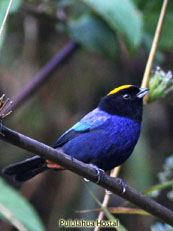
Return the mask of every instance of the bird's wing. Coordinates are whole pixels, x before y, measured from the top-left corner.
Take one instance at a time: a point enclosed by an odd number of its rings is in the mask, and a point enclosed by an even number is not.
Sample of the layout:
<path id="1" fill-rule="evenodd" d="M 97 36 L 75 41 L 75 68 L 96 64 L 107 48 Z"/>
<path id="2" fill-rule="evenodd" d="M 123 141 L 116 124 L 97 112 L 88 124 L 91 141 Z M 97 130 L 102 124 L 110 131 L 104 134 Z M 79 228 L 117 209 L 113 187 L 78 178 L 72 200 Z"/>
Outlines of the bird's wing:
<path id="1" fill-rule="evenodd" d="M 56 142 L 54 146 L 54 148 L 60 147 L 62 146 L 70 140 L 84 133 L 86 133 L 96 129 L 100 129 L 101 125 L 109 118 L 109 115 L 106 113 L 102 111 L 100 111 L 97 107 L 96 109 L 90 112 L 71 128 L 67 131 L 61 136 L 59 138 Z"/>
<path id="2" fill-rule="evenodd" d="M 94 129 L 92 128 L 96 128 L 96 126 L 92 126 L 92 124 L 80 122 L 79 122 L 75 124 L 72 128 L 67 131 L 61 136 L 59 137 L 54 146 L 54 148 L 57 148 L 62 146 L 70 140 L 76 137 L 77 136 L 82 135 L 80 134 L 88 132 L 92 130 Z"/>

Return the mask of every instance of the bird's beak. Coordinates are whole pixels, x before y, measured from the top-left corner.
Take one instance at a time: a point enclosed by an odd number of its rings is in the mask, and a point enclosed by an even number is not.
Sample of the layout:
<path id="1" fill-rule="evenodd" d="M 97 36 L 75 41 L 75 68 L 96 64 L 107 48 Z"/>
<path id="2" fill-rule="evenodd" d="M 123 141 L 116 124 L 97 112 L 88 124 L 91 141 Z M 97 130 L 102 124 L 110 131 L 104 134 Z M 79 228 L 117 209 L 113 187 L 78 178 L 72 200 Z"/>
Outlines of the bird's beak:
<path id="1" fill-rule="evenodd" d="M 139 92 L 137 95 L 138 98 L 142 98 L 148 93 L 149 89 L 150 88 L 139 88 L 140 91 Z"/>

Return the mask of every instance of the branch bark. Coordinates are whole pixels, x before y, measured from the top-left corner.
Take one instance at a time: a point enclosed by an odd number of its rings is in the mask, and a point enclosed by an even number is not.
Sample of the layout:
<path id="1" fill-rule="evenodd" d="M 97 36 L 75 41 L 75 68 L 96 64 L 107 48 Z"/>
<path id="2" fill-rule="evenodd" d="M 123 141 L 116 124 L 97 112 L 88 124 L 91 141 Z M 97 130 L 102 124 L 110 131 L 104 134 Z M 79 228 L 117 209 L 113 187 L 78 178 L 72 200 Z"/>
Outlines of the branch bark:
<path id="1" fill-rule="evenodd" d="M 26 150 L 41 156 L 44 158 L 54 162 L 79 175 L 86 178 L 95 183 L 97 182 L 97 175 L 95 169 L 89 165 L 72 158 L 68 155 L 62 153 L 42 143 L 10 129 L 0 124 L 0 139 Z M 132 203 L 137 206 L 145 210 L 154 216 L 160 219 L 168 224 L 173 225 L 173 212 L 160 204 L 138 192 L 130 186 L 127 186 L 126 191 L 123 195 L 122 192 L 122 186 L 117 178 L 113 178 L 102 172 L 100 174 L 100 180 L 98 184 L 99 185 L 116 194 Z"/>

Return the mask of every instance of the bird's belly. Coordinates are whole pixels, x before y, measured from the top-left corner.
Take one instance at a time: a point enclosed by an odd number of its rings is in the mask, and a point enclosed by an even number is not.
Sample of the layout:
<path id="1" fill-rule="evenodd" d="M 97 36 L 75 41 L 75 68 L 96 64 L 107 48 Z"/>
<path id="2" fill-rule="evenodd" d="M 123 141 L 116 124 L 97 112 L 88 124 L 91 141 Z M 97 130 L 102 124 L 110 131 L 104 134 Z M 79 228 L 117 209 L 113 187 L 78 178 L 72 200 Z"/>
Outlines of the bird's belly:
<path id="1" fill-rule="evenodd" d="M 120 165 L 127 160 L 127 159 L 131 154 L 137 142 L 138 138 L 139 135 L 134 134 L 129 137 L 129 136 L 121 134 L 122 135 L 118 138 L 117 139 L 116 134 L 109 136 L 108 134 L 107 139 L 103 139 L 103 140 L 104 141 L 99 144 L 103 147 L 102 148 L 97 154 L 96 158 L 94 158 L 91 162 L 96 165 L 100 168 L 105 170 L 106 171 L 113 169 L 115 167 Z"/>

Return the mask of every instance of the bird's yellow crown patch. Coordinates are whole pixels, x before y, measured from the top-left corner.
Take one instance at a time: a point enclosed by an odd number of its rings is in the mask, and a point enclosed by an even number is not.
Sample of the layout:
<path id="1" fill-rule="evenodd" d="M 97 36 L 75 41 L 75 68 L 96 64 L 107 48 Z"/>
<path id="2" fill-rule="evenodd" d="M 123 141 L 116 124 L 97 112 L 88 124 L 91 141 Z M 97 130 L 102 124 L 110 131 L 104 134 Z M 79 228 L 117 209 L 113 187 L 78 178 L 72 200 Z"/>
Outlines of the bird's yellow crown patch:
<path id="1" fill-rule="evenodd" d="M 107 95 L 114 94 L 121 90 L 128 88 L 129 88 L 133 85 L 124 85 L 119 87 L 118 87 L 109 92 Z"/>

